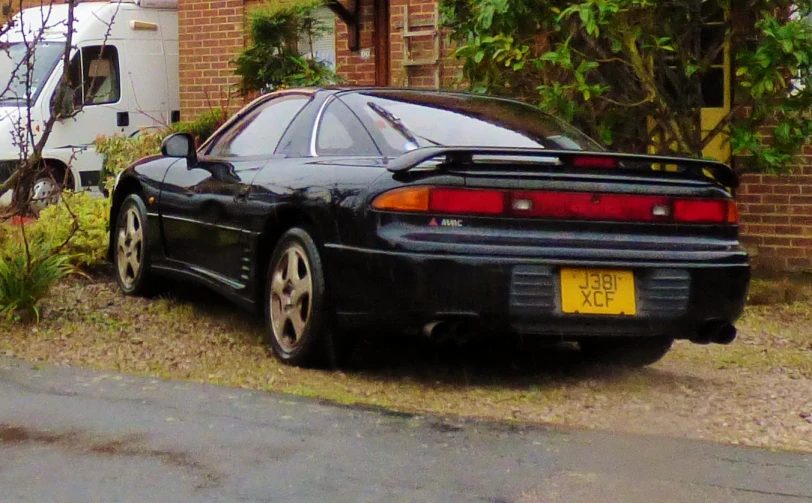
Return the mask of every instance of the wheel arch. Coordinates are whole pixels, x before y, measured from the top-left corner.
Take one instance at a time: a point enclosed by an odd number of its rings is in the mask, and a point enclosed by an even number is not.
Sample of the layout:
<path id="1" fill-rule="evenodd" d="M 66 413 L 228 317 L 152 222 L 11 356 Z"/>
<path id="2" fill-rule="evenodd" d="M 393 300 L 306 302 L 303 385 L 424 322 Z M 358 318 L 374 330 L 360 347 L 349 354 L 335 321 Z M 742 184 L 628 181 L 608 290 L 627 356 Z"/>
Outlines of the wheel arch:
<path id="1" fill-rule="evenodd" d="M 303 209 L 293 206 L 287 206 L 276 207 L 273 213 L 266 218 L 263 228 L 258 238 L 255 254 L 257 268 L 255 276 L 256 280 L 256 299 L 261 299 L 264 294 L 267 269 L 275 248 L 281 237 L 289 230 L 296 227 L 304 228 L 314 240 L 321 255 L 322 263 L 327 267 L 323 251 L 323 247 L 329 237 L 317 223 L 315 218 Z"/>
<path id="2" fill-rule="evenodd" d="M 74 169 L 71 168 L 66 162 L 61 159 L 53 157 L 45 157 L 42 162 L 43 162 L 45 166 L 54 170 L 53 176 L 56 181 L 60 183 L 65 179 L 66 172 L 68 175 L 68 179 L 70 186 L 70 190 L 78 190 L 77 184 L 78 176 Z"/>

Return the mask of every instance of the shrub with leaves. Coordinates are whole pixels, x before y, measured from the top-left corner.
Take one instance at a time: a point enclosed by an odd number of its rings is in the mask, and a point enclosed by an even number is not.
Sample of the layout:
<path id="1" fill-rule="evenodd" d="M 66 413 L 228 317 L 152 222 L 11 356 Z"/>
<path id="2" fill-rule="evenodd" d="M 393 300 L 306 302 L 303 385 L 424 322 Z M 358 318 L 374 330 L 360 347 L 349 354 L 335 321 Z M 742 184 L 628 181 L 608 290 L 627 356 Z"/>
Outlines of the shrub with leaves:
<path id="1" fill-rule="evenodd" d="M 38 303 L 50 290 L 57 281 L 68 275 L 76 272 L 75 268 L 70 264 L 67 255 L 56 254 L 44 244 L 34 241 L 26 246 L 21 237 L 6 243 L 0 253 L 0 315 L 8 319 L 18 318 L 27 320 L 33 315 L 38 321 L 40 316 Z"/>
<path id="2" fill-rule="evenodd" d="M 209 110 L 203 113 L 193 120 L 176 123 L 169 127 L 171 132 L 185 132 L 191 134 L 195 139 L 197 145 L 204 143 L 229 117 L 228 111 L 224 108 L 217 107 Z"/>
<path id="3" fill-rule="evenodd" d="M 40 214 L 37 220 L 27 225 L 29 241 L 46 250 L 59 250 L 60 254 L 66 256 L 69 263 L 79 266 L 90 266 L 103 263 L 106 259 L 108 239 L 108 226 L 110 206 L 109 200 L 91 195 L 86 192 L 73 193 L 65 192 L 60 203 L 46 207 Z"/>
<path id="4" fill-rule="evenodd" d="M 787 170 L 794 156 L 812 135 L 812 26 L 807 18 L 812 10 L 812 0 L 577 0 L 441 0 L 442 18 L 458 47 L 457 54 L 464 62 L 464 75 L 475 91 L 513 96 L 531 101 L 573 123 L 617 149 L 636 151 L 647 150 L 700 156 L 710 144 L 729 141 L 733 156 L 744 155 L 751 168 L 774 173 Z M 729 111 L 718 103 L 723 81 L 718 72 L 728 60 L 736 75 Z M 701 115 L 707 109 L 723 110 L 715 125 L 703 131 Z"/>
<path id="5" fill-rule="evenodd" d="M 117 175 L 137 160 L 150 155 L 159 154 L 162 140 L 167 135 L 165 130 L 144 130 L 135 135 L 130 137 L 119 135 L 106 136 L 102 135 L 98 136 L 94 143 L 96 150 L 104 159 L 101 177 L 101 187 L 108 192 L 112 191 L 112 186 Z"/>
<path id="6" fill-rule="evenodd" d="M 263 5 L 249 11 L 248 28 L 252 43 L 234 59 L 236 67 L 235 73 L 241 78 L 240 86 L 243 93 L 272 91 L 287 87 L 312 86 L 332 84 L 339 80 L 335 73 L 325 62 L 319 61 L 311 54 L 300 54 L 298 44 L 302 36 L 312 39 L 324 33 L 325 28 L 321 27 L 311 15 L 312 10 L 325 4 L 325 0 L 295 0 L 284 2 L 274 2 L 268 1 Z"/>

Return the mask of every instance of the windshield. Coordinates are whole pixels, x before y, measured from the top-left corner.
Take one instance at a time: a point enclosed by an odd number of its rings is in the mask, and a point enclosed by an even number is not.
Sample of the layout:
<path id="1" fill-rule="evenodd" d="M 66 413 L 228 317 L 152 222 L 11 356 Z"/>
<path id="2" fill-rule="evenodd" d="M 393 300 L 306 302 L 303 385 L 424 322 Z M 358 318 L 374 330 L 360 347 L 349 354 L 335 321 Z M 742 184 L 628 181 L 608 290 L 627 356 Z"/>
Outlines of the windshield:
<path id="1" fill-rule="evenodd" d="M 446 146 L 513 147 L 576 150 L 603 150 L 601 146 L 579 131 L 531 106 L 512 101 L 475 96 L 405 91 L 374 91 L 370 92 L 353 92 L 341 96 L 355 111 L 364 111 L 359 118 L 364 122 L 383 151 L 388 155 L 398 155 L 416 148 L 441 145 Z"/>
<path id="2" fill-rule="evenodd" d="M 41 42 L 33 46 L 28 46 L 21 42 L 0 46 L 0 104 L 18 103 L 26 99 L 26 82 L 30 83 L 30 93 L 32 101 L 36 100 L 42 86 L 61 57 L 65 46 L 63 42 Z"/>

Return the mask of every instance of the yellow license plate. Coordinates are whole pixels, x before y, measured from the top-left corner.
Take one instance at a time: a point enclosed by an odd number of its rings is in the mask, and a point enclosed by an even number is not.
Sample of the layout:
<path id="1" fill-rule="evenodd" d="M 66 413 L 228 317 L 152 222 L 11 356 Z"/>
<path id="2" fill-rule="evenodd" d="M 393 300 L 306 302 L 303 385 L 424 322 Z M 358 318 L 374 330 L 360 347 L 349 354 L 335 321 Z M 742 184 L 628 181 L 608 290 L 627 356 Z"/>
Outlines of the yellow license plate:
<path id="1" fill-rule="evenodd" d="M 592 269 L 574 269 L 562 268 L 560 274 L 562 309 L 563 313 L 582 314 L 615 315 L 623 315 L 632 316 L 636 314 L 636 302 L 634 276 L 632 271 Z"/>

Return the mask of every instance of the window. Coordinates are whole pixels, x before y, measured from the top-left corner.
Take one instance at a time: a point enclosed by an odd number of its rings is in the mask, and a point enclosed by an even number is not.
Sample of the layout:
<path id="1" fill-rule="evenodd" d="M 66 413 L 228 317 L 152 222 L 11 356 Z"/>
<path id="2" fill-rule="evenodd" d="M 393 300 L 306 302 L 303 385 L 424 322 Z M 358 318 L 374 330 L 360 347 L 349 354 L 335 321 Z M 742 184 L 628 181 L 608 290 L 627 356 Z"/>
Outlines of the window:
<path id="1" fill-rule="evenodd" d="M 340 98 L 353 107 L 380 150 L 386 155 L 398 155 L 414 149 L 436 145 L 453 146 L 517 147 L 578 150 L 601 150 L 600 146 L 578 131 L 531 106 L 504 100 L 463 95 L 446 95 L 381 90 L 383 91 L 348 93 Z"/>
<path id="2" fill-rule="evenodd" d="M 334 100 L 326 109 L 320 122 L 317 140 L 317 154 L 322 155 L 381 155 L 369 134 L 358 119 L 346 105 L 338 100 Z"/>
<path id="3" fill-rule="evenodd" d="M 0 102 L 23 100 L 27 98 L 27 92 L 30 92 L 32 103 L 36 100 L 43 83 L 47 81 L 53 69 L 60 60 L 65 43 L 41 42 L 29 46 L 22 42 L 16 42 L 6 45 L 0 44 L 0 75 L 10 75 L 5 90 L 0 90 Z M 29 68 L 31 72 L 29 77 L 28 73 Z"/>
<path id="4" fill-rule="evenodd" d="M 118 55 L 116 48 L 109 45 L 104 46 L 93 46 L 83 47 L 71 62 L 69 70 L 69 83 L 73 92 L 74 103 L 77 107 L 119 102 L 120 96 L 120 75 Z"/>
<path id="5" fill-rule="evenodd" d="M 267 155 L 273 155 L 283 135 L 292 121 L 309 100 L 309 96 L 299 95 L 289 95 L 276 98 L 260 105 L 241 120 L 235 124 L 213 143 L 208 152 L 209 155 L 221 157 L 243 157 Z"/>
<path id="6" fill-rule="evenodd" d="M 298 48 L 300 53 L 307 58 L 313 59 L 324 63 L 333 70 L 336 70 L 335 30 L 335 14 L 327 7 L 319 7 L 311 11 L 310 15 L 314 21 L 312 30 L 306 30 L 300 34 L 298 42 Z"/>

